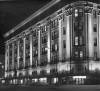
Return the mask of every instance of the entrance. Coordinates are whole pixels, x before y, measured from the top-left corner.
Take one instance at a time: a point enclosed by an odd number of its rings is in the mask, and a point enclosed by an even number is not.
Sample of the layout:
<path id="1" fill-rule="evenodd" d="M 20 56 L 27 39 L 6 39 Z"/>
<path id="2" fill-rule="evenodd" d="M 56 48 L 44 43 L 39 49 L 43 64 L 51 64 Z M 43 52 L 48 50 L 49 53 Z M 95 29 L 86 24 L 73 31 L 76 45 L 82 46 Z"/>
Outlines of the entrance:
<path id="1" fill-rule="evenodd" d="M 74 81 L 76 85 L 80 85 L 84 84 L 84 82 L 86 78 L 86 76 L 73 76 L 73 81 Z"/>

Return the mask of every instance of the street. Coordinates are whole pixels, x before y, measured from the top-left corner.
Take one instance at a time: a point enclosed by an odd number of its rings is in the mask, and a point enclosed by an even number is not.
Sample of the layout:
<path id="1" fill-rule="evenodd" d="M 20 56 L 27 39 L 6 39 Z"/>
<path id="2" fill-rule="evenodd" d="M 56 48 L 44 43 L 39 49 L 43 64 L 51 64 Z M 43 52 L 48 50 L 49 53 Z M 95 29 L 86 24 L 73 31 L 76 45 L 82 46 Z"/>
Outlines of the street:
<path id="1" fill-rule="evenodd" d="M 68 85 L 66 86 L 60 86 L 56 87 L 52 86 L 48 87 L 50 86 L 10 86 L 2 87 L 1 86 L 0 91 L 100 91 L 100 85 L 87 85 L 89 86 L 85 85 Z"/>

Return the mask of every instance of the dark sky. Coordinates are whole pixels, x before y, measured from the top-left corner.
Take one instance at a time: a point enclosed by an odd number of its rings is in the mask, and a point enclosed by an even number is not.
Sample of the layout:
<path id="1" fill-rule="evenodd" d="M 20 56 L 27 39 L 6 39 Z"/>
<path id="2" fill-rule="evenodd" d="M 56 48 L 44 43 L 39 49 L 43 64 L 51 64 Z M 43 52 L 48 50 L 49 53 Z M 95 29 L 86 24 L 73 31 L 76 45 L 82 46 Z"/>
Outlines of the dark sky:
<path id="1" fill-rule="evenodd" d="M 28 17 L 37 10 L 44 6 L 46 4 L 52 0 L 0 0 L 0 54 L 3 54 L 4 52 L 4 40 L 3 35 L 8 31 L 14 27 L 22 21 Z M 70 3 L 71 2 L 78 1 L 76 0 L 64 0 Z M 99 4 L 100 0 L 88 0 L 90 1 L 97 2 L 98 2 Z"/>
<path id="2" fill-rule="evenodd" d="M 44 6 L 46 4 L 52 0 L 0 0 L 0 54 L 4 53 L 4 40 L 3 35 L 8 31 L 18 24 L 19 23 L 25 19 L 37 10 Z"/>

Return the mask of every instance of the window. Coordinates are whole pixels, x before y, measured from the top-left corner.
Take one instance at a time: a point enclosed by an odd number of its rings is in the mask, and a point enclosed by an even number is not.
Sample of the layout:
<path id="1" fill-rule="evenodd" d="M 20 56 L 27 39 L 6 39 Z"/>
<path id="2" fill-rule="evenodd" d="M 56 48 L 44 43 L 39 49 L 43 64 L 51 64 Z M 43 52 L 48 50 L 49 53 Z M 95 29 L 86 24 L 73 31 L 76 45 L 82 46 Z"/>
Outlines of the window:
<path id="1" fill-rule="evenodd" d="M 37 30 L 34 30 L 33 32 L 33 36 L 36 37 L 37 35 Z"/>
<path id="2" fill-rule="evenodd" d="M 38 46 L 38 39 L 35 39 L 33 42 L 34 47 Z"/>
<path id="3" fill-rule="evenodd" d="M 75 51 L 75 57 L 78 57 L 78 51 Z"/>
<path id="4" fill-rule="evenodd" d="M 80 51 L 80 57 L 83 57 L 83 51 Z"/>
<path id="5" fill-rule="evenodd" d="M 63 40 L 63 48 L 66 48 L 66 42 L 67 41 Z"/>
<path id="6" fill-rule="evenodd" d="M 95 24 L 93 28 L 94 32 L 97 32 L 97 25 Z"/>
<path id="7" fill-rule="evenodd" d="M 94 52 L 94 60 L 97 60 L 97 52 Z"/>
<path id="8" fill-rule="evenodd" d="M 75 45 L 78 45 L 78 37 L 75 37 Z"/>
<path id="9" fill-rule="evenodd" d="M 93 13 L 95 20 L 97 17 L 97 13 L 95 9 L 93 12 Z"/>
<path id="10" fill-rule="evenodd" d="M 75 9 L 75 17 L 78 17 L 78 9 Z"/>
<path id="11" fill-rule="evenodd" d="M 58 47 L 56 43 L 55 46 L 55 51 L 57 51 Z"/>
<path id="12" fill-rule="evenodd" d="M 97 46 L 97 38 L 95 38 L 94 41 L 94 46 Z"/>
<path id="13" fill-rule="evenodd" d="M 47 42 L 47 36 L 43 36 L 42 39 L 42 44 Z"/>
<path id="14" fill-rule="evenodd" d="M 53 33 L 52 31 L 52 40 L 59 38 L 58 37 L 58 31 L 54 31 Z"/>
<path id="15" fill-rule="evenodd" d="M 83 44 L 82 37 L 81 35 L 80 37 L 80 45 L 82 45 Z"/>
<path id="16" fill-rule="evenodd" d="M 46 54 L 47 52 L 47 50 L 44 46 L 42 49 L 42 54 Z"/>
<path id="17" fill-rule="evenodd" d="M 63 35 L 67 34 L 66 33 L 66 29 L 67 28 L 63 27 Z"/>
<path id="18" fill-rule="evenodd" d="M 83 16 L 83 9 L 81 7 L 79 10 L 79 15 L 80 17 Z"/>

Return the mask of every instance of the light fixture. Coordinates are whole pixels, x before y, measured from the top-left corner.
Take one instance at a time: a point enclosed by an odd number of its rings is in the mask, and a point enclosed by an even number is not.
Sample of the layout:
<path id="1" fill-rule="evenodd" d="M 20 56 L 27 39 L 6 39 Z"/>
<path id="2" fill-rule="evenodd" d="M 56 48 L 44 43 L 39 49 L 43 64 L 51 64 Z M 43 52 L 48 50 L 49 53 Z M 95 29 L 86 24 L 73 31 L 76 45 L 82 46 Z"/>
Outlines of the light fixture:
<path id="1" fill-rule="evenodd" d="M 86 79 L 86 76 L 73 76 L 73 79 Z"/>

